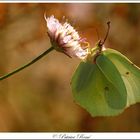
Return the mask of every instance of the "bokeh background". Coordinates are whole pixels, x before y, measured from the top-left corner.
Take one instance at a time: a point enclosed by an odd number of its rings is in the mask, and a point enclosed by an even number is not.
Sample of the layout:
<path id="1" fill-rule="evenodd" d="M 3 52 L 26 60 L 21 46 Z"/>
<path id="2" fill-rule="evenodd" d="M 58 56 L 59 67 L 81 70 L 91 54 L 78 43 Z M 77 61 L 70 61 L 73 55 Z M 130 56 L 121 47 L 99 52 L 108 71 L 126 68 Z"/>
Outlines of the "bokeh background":
<path id="1" fill-rule="evenodd" d="M 89 113 L 75 103 L 72 94 L 70 84 L 71 78 L 80 61 L 74 58 L 72 59 L 58 52 L 54 51 L 53 52 L 28 68 L 13 76 L 0 82 L 0 131 L 13 132 L 63 132 L 61 131 L 70 132 L 110 132 L 114 131 L 117 132 L 121 131 L 126 132 L 140 131 L 140 104 L 138 103 L 125 110 L 121 115 L 114 117 L 91 117 Z M 47 16 L 54 15 L 60 20 L 64 20 L 63 15 L 77 29 L 82 37 L 86 37 L 92 48 L 95 45 L 99 38 L 103 38 L 107 30 L 106 22 L 111 20 L 111 29 L 105 45 L 108 47 L 118 50 L 124 54 L 133 61 L 136 65 L 140 66 L 140 4 L 83 4 L 69 3 L 61 4 L 63 3 L 43 4 L 36 3 L 12 4 L 13 3 L 6 4 L 2 3 L 0 6 L 0 76 L 26 63 L 37 56 L 51 46 L 47 34 L 47 30 L 44 15 L 45 11 Z"/>

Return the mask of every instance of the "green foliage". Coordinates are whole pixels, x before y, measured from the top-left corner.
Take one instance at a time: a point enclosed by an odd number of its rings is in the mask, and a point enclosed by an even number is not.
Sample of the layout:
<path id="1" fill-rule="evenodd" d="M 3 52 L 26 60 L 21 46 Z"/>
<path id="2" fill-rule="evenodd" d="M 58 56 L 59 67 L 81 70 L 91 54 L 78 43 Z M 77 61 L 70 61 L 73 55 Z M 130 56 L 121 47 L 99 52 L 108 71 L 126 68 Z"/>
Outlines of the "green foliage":
<path id="1" fill-rule="evenodd" d="M 76 71 L 72 79 L 72 83 L 71 84 L 74 97 L 77 103 L 87 110 L 92 116 L 112 116 L 117 115 L 124 111 L 124 109 L 132 104 L 133 104 L 140 101 L 140 89 L 139 85 L 140 81 L 140 72 L 139 68 L 138 68 L 124 56 L 120 53 L 116 51 L 111 49 L 108 49 L 104 51 L 96 58 L 96 63 L 86 62 L 81 62 Z"/>

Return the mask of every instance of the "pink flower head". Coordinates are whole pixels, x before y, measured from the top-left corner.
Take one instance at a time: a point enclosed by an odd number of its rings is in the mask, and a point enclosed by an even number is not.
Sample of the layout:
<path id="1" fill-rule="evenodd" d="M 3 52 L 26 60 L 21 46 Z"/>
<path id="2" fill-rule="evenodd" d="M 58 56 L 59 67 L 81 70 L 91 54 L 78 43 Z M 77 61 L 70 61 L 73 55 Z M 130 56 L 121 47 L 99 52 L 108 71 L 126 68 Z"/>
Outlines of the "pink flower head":
<path id="1" fill-rule="evenodd" d="M 52 15 L 53 16 L 51 16 L 47 18 L 45 17 L 46 23 L 47 21 L 48 34 L 50 38 L 52 44 L 54 48 L 58 51 L 62 52 L 71 57 L 75 56 L 83 60 L 84 59 L 86 58 L 88 54 L 88 50 L 87 43 L 85 40 L 85 39 L 80 38 L 79 34 L 78 33 L 70 24 L 66 22 L 62 24 Z"/>

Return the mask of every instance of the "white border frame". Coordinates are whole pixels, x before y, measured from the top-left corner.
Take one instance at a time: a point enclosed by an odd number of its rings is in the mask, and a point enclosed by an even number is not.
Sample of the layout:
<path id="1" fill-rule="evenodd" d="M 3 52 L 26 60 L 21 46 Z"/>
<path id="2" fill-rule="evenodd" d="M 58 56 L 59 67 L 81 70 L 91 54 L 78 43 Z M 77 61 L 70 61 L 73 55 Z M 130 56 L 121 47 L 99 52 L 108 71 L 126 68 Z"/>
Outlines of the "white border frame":
<path id="1" fill-rule="evenodd" d="M 61 137 L 64 135 L 68 136 L 72 136 L 76 137 L 72 139 L 77 139 L 78 139 L 78 135 L 82 134 L 90 137 L 89 139 L 122 139 L 140 139 L 140 133 L 136 132 L 132 133 L 64 133 L 66 132 L 58 133 L 55 132 L 51 133 L 40 133 L 36 132 L 38 133 L 0 133 L 0 139 L 36 139 L 66 139 L 66 138 Z M 56 1 L 50 0 L 49 1 L 41 0 L 42 1 L 35 0 L 31 1 L 25 0 L 20 1 L 18 0 L 11 1 L 13 0 L 0 0 L 0 3 L 140 3 L 140 1 L 139 0 L 131 1 L 133 0 L 120 1 L 122 0 L 106 1 L 100 1 L 102 0 L 96 1 L 98 0 L 94 1 L 90 0 L 86 1 L 77 1 L 71 0 L 73 1 L 68 0 L 62 1 L 63 0 L 59 1 L 60 0 Z M 70 139 L 68 139 L 68 140 L 72 140 Z M 87 140 L 86 138 L 85 140 Z"/>
<path id="2" fill-rule="evenodd" d="M 84 139 L 83 137 L 83 139 L 82 138 L 78 138 L 78 135 L 82 135 L 82 134 L 86 136 L 90 136 L 89 140 L 90 138 L 91 139 L 95 140 L 96 139 L 108 139 L 106 140 L 115 139 L 132 139 L 132 140 L 136 139 L 140 139 L 140 133 L 0 133 L 0 139 L 17 139 L 15 140 L 20 139 L 35 139 L 33 140 L 42 139 L 57 139 L 70 140 L 79 139 L 83 140 L 84 140 Z M 66 137 L 75 137 L 73 138 L 66 138 Z M 86 139 L 86 137 L 85 140 L 89 139 Z M 65 137 L 64 136 L 65 134 Z"/>
<path id="3" fill-rule="evenodd" d="M 62 1 L 58 0 L 47 0 L 49 1 L 44 0 L 38 1 L 40 0 L 33 0 L 27 1 L 29 0 L 24 0 L 18 1 L 20 0 L 13 0 L 15 1 L 11 0 L 0 0 L 0 3 L 140 3 L 140 0 L 133 0 L 135 1 L 129 0 L 122 0 L 124 1 L 118 0 L 112 0 L 108 1 L 104 0 L 90 0 L 84 1 L 86 0 L 80 1 L 82 0 L 77 1 L 73 0 L 63 0 L 65 1 L 61 0 Z"/>

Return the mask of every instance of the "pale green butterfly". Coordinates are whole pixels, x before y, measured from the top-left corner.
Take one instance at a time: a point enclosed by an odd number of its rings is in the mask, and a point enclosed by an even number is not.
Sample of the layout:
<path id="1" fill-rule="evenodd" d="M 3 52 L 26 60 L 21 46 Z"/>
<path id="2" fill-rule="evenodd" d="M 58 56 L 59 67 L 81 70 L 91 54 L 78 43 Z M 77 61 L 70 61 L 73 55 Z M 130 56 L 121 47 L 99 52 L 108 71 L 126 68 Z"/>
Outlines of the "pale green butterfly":
<path id="1" fill-rule="evenodd" d="M 140 69 L 136 66 L 127 58 L 119 52 L 115 50 L 112 49 L 100 50 L 101 49 L 103 44 L 98 43 L 96 48 L 95 55 L 93 55 L 93 60 L 95 60 L 95 63 L 88 62 L 81 62 L 79 65 L 72 78 L 71 85 L 74 98 L 76 102 L 84 108 L 93 116 L 114 116 L 119 114 L 125 110 L 129 106 L 138 102 L 140 102 Z M 105 38 L 104 42 L 107 39 Z"/>

